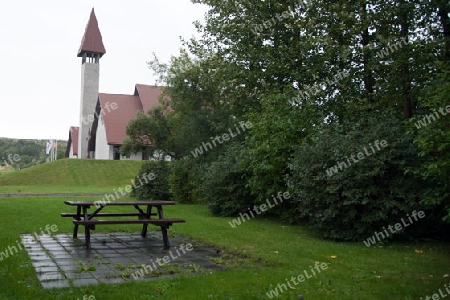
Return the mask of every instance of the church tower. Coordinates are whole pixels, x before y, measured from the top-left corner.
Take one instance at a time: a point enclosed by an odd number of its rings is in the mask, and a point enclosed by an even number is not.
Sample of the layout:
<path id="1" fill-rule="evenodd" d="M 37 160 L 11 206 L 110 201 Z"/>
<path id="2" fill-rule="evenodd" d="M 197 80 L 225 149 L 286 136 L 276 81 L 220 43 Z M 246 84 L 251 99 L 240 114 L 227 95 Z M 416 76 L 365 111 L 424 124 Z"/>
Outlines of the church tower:
<path id="1" fill-rule="evenodd" d="M 81 90 L 80 113 L 80 120 L 78 140 L 78 158 L 85 158 L 89 157 L 88 146 L 89 131 L 93 124 L 95 107 L 98 99 L 99 85 L 99 63 L 100 59 L 106 52 L 102 39 L 97 20 L 93 9 L 92 9 L 89 20 L 86 27 L 77 56 L 82 58 L 81 77 Z"/>

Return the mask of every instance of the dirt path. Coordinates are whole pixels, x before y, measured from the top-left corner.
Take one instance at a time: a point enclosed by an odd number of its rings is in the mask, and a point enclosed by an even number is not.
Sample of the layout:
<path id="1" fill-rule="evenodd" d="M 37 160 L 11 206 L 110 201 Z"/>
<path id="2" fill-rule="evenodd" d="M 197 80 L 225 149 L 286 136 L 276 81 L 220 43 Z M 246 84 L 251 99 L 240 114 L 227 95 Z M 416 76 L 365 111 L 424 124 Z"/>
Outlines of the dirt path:
<path id="1" fill-rule="evenodd" d="M 0 194 L 0 198 L 17 197 L 23 197 L 34 196 L 32 197 L 41 196 L 51 196 L 56 197 L 75 196 L 104 196 L 105 194 L 94 193 L 90 194 L 78 193 L 6 193 L 4 194 Z"/>

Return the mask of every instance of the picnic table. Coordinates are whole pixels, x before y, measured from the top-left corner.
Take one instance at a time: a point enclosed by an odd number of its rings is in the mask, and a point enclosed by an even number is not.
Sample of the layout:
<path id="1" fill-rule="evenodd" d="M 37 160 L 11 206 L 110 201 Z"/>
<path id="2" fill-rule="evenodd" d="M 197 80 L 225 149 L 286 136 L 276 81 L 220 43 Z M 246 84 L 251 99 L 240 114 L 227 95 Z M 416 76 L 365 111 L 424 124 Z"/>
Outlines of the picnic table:
<path id="1" fill-rule="evenodd" d="M 175 202 L 169 201 L 114 201 L 110 202 L 72 201 L 64 201 L 65 205 L 76 206 L 76 213 L 61 213 L 61 217 L 72 217 L 74 225 L 73 238 L 77 238 L 79 224 L 85 227 L 85 232 L 86 248 L 91 250 L 90 237 L 90 230 L 95 230 L 95 225 L 120 224 L 142 224 L 141 236 L 146 238 L 148 224 L 152 224 L 160 227 L 162 232 L 163 240 L 165 249 L 170 248 L 170 244 L 167 233 L 167 229 L 174 223 L 182 223 L 186 220 L 178 218 L 164 218 L 163 206 L 170 205 L 175 205 Z M 100 212 L 106 207 L 114 207 L 118 206 L 135 208 L 134 212 Z M 119 219 L 96 219 L 99 217 L 122 217 Z M 123 217 L 138 217 L 134 219 L 123 219 Z M 156 212 L 152 212 L 153 208 L 156 208 Z M 152 218 L 152 216 L 157 216 L 157 218 Z M 90 211 L 91 208 L 96 209 Z"/>

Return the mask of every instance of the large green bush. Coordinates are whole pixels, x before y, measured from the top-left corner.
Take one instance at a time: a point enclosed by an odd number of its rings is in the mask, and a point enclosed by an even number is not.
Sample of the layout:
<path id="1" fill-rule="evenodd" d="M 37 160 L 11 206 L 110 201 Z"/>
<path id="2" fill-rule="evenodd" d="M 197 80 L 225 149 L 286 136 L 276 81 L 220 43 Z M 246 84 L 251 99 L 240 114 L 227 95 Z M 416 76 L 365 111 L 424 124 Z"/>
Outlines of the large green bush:
<path id="1" fill-rule="evenodd" d="M 139 200 L 170 200 L 172 196 L 170 191 L 168 179 L 171 171 L 170 166 L 170 162 L 159 160 L 157 161 L 149 161 L 144 163 L 135 179 L 135 184 L 137 188 L 133 188 L 132 195 L 136 197 Z M 142 178 L 147 177 L 147 182 Z M 153 180 L 149 179 L 153 178 Z"/>
<path id="2" fill-rule="evenodd" d="M 285 175 L 288 171 L 288 159 L 294 152 L 294 145 L 300 142 L 305 136 L 307 131 L 304 129 L 309 126 L 310 108 L 292 106 L 285 104 L 296 94 L 288 93 L 281 93 L 274 95 L 266 96 L 260 100 L 261 109 L 250 114 L 249 119 L 253 125 L 251 133 L 248 133 L 245 140 L 245 155 L 242 156 L 242 164 L 249 175 L 248 185 L 252 195 L 255 200 L 255 204 L 260 205 L 266 203 L 266 199 L 271 199 L 273 195 L 287 190 Z M 291 210 L 290 201 L 285 201 L 281 204 L 277 205 L 266 212 L 266 215 L 274 216 L 284 221 L 292 221 L 290 210 Z"/>
<path id="3" fill-rule="evenodd" d="M 225 216 L 233 216 L 246 211 L 252 206 L 252 198 L 247 184 L 248 180 L 248 176 L 241 166 L 239 157 L 243 147 L 241 143 L 237 142 L 232 142 L 220 157 L 206 168 L 204 173 L 202 187 L 202 197 L 208 204 L 211 212 L 216 215 Z"/>
<path id="4" fill-rule="evenodd" d="M 189 156 L 181 159 L 177 160 L 172 163 L 172 171 L 169 177 L 169 182 L 172 194 L 173 194 L 174 200 L 180 203 L 197 203 L 201 202 L 201 198 L 199 193 L 200 189 L 200 181 L 198 173 L 201 166 L 196 162 L 197 161 Z"/>
<path id="5" fill-rule="evenodd" d="M 296 207 L 294 213 L 298 219 L 306 219 L 312 227 L 318 229 L 324 237 L 337 240 L 364 240 L 376 232 L 383 231 L 383 227 L 397 223 L 415 210 L 421 209 L 418 197 L 419 182 L 411 175 L 404 175 L 404 169 L 417 161 L 418 151 L 405 131 L 401 120 L 392 115 L 375 111 L 362 113 L 360 118 L 326 126 L 323 130 L 318 130 L 308 142 L 299 147 L 291 161 L 288 182 L 294 196 L 291 203 Z M 387 147 L 379 146 L 379 151 L 375 145 L 376 140 L 386 140 Z M 364 154 L 364 158 L 358 160 L 357 154 L 364 151 L 365 146 L 370 155 Z M 339 162 L 346 162 L 347 166 L 341 163 L 336 173 L 329 170 Z M 424 224 L 416 224 L 407 229 L 416 228 Z M 354 155 L 356 162 L 350 157 Z"/>
<path id="6" fill-rule="evenodd" d="M 447 65 L 442 67 L 442 71 L 438 76 L 430 85 L 422 91 L 422 97 L 420 101 L 421 112 L 409 121 L 410 133 L 414 138 L 414 142 L 418 147 L 420 151 L 419 156 L 421 163 L 414 166 L 410 169 L 413 173 L 427 183 L 421 192 L 421 199 L 423 204 L 442 212 L 442 220 L 450 224 L 450 114 L 447 109 L 450 109 L 450 62 Z"/>

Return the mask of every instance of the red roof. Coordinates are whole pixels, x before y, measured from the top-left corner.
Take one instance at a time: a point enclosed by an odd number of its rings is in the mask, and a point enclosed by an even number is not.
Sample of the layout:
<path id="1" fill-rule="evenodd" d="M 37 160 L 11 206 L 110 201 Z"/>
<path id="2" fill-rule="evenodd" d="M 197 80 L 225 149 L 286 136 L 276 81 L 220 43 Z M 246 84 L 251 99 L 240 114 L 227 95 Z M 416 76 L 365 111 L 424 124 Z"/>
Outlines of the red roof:
<path id="1" fill-rule="evenodd" d="M 136 84 L 134 95 L 138 96 L 142 104 L 144 114 L 145 113 L 146 113 L 152 108 L 158 105 L 160 105 L 159 101 L 159 97 L 162 93 L 164 88 L 153 86 L 140 84 Z"/>
<path id="2" fill-rule="evenodd" d="M 130 120 L 136 118 L 136 113 L 138 110 L 142 111 L 142 106 L 138 96 L 130 95 L 111 94 L 99 93 L 99 100 L 102 111 L 101 112 L 106 130 L 107 143 L 110 145 L 121 145 L 126 136 L 126 127 Z"/>
<path id="3" fill-rule="evenodd" d="M 140 84 L 136 84 L 134 95 L 111 94 L 99 93 L 99 100 L 106 130 L 107 144 L 112 145 L 122 145 L 123 140 L 127 138 L 126 132 L 126 128 L 130 120 L 135 119 L 137 111 L 145 112 L 154 107 L 160 105 L 159 100 L 159 96 L 163 92 L 163 88 Z"/>
<path id="4" fill-rule="evenodd" d="M 91 12 L 89 21 L 88 21 L 84 35 L 82 39 L 80 47 L 78 51 L 78 57 L 82 57 L 82 54 L 87 52 L 90 53 L 97 53 L 101 56 L 106 53 L 105 47 L 104 47 L 101 34 L 98 25 L 97 19 L 94 12 L 94 7 Z"/>
<path id="5" fill-rule="evenodd" d="M 70 139 L 73 151 L 73 155 L 78 155 L 78 143 L 79 131 L 79 127 L 75 126 L 71 126 L 70 128 L 69 137 L 70 135 L 69 139 Z"/>

